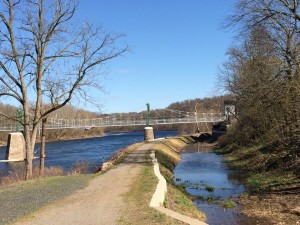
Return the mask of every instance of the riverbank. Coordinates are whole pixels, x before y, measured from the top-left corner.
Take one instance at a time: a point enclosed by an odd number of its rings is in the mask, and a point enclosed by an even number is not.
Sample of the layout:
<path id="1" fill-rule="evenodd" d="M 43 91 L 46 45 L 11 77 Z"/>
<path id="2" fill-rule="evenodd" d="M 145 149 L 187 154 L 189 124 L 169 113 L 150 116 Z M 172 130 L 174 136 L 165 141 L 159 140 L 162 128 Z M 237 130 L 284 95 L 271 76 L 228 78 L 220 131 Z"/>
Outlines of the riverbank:
<path id="1" fill-rule="evenodd" d="M 180 161 L 180 157 L 179 153 L 182 148 L 187 145 L 195 142 L 195 139 L 190 136 L 186 136 L 182 137 L 175 137 L 153 141 L 150 148 L 154 152 L 159 164 L 160 171 L 167 180 L 167 194 L 164 203 L 164 207 L 171 210 L 186 216 L 197 219 L 201 221 L 205 221 L 205 215 L 201 212 L 193 205 L 191 197 L 181 187 L 176 185 L 173 181 L 173 170 L 178 162 Z M 135 182 L 132 188 L 125 197 L 126 202 L 128 207 L 123 211 L 120 224 L 134 224 L 138 225 L 143 224 L 186 224 L 173 219 L 149 207 L 149 204 L 156 187 L 158 181 L 153 172 L 153 164 L 151 162 L 144 169 L 142 173 Z"/>
<path id="2" fill-rule="evenodd" d="M 171 158 L 160 159 L 161 165 L 172 165 L 175 161 L 179 160 L 178 152 L 180 148 L 192 142 L 193 138 L 187 138 L 164 139 L 152 144 L 145 155 L 140 152 L 143 146 L 135 145 L 140 151 L 129 149 L 125 150 L 126 153 L 131 152 L 125 158 L 125 155 L 118 159 L 120 164 L 115 164 L 107 172 L 94 175 L 77 175 L 62 177 L 53 177 L 23 182 L 6 187 L 0 189 L 2 206 L 0 210 L 0 214 L 2 213 L 0 224 L 10 223 L 18 219 L 22 218 L 26 220 L 26 224 L 37 224 L 34 218 L 43 218 L 44 215 L 49 218 L 51 224 L 57 220 L 61 221 L 66 224 L 75 222 L 62 218 L 57 218 L 58 213 L 54 210 L 62 208 L 63 206 L 65 214 L 72 218 L 72 212 L 77 214 L 76 219 L 85 218 L 85 216 L 79 216 L 82 213 L 90 214 L 89 219 L 93 220 L 93 213 L 98 216 L 113 215 L 111 220 L 107 218 L 109 224 L 129 224 L 183 224 L 149 207 L 149 203 L 157 183 L 157 180 L 153 172 L 153 166 L 149 156 L 150 150 L 154 149 Z M 168 194 L 164 205 L 169 208 L 175 210 L 192 217 L 204 219 L 204 215 L 199 212 L 193 205 L 191 199 L 181 190 L 172 183 L 171 174 L 167 173 L 167 177 L 171 184 L 168 188 Z M 95 199 L 95 192 L 99 197 L 104 196 L 109 198 L 90 204 L 88 198 Z M 69 186 L 70 180 L 78 178 L 79 185 Z M 98 202 L 104 211 L 100 213 L 96 210 Z M 76 199 L 76 211 L 72 206 L 73 199 Z M 12 216 L 7 217 L 7 209 L 12 211 Z M 76 197 L 78 192 L 86 197 Z M 120 201 L 126 204 L 120 208 Z M 37 209 L 40 216 L 34 216 Z M 103 218 L 97 218 L 97 221 L 104 221 Z M 101 186 L 108 183 L 107 187 Z M 114 206 L 115 201 L 118 207 Z M 126 175 L 129 171 L 130 175 Z M 106 190 L 110 192 L 106 194 Z M 108 207 L 111 213 L 108 212 Z M 87 209 L 91 210 L 89 213 Z M 139 212 L 137 216 L 137 209 Z"/>
<path id="3" fill-rule="evenodd" d="M 103 128 L 93 128 L 88 130 L 84 129 L 63 129 L 58 132 L 55 132 L 51 130 L 48 130 L 46 136 L 46 142 L 51 142 L 69 140 L 74 140 L 85 139 L 90 138 L 101 137 L 105 135 Z M 0 132 L 0 147 L 5 146 L 7 145 L 7 141 L 8 133 L 10 132 Z M 40 140 L 38 136 L 37 138 L 37 142 L 35 143 L 40 143 Z"/>
<path id="4" fill-rule="evenodd" d="M 237 168 L 243 172 L 246 185 L 250 191 L 250 194 L 240 196 L 240 204 L 242 204 L 242 213 L 255 220 L 259 224 L 300 224 L 300 179 L 292 171 L 285 171 L 280 168 L 272 168 L 266 169 L 263 164 L 267 160 L 265 159 L 272 160 L 271 156 L 262 151 L 263 146 L 245 147 L 243 148 L 232 145 L 217 151 L 216 149 L 216 153 L 221 154 L 226 158 L 226 161 L 231 168 Z"/>

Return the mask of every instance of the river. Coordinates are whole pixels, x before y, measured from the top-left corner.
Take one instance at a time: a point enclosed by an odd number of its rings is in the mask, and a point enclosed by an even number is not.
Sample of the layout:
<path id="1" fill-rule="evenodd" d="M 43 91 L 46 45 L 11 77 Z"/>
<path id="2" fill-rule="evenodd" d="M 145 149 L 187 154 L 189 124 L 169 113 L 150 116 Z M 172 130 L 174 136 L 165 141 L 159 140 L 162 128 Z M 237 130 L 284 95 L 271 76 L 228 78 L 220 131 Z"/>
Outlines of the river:
<path id="1" fill-rule="evenodd" d="M 107 133 L 101 137 L 83 139 L 48 142 L 46 144 L 46 152 L 45 165 L 46 167 L 55 166 L 60 166 L 66 171 L 70 170 L 77 162 L 83 162 L 88 164 L 88 171 L 92 172 L 94 167 L 101 165 L 103 160 L 107 160 L 115 153 L 121 149 L 134 143 L 143 141 L 144 137 L 144 131 L 138 131 L 136 132 L 123 132 Z M 7 163 L 0 163 L 0 176 L 7 175 L 11 171 L 19 170 L 24 168 L 24 162 L 11 162 Z M 178 135 L 178 131 L 155 131 L 155 138 L 165 137 Z M 6 147 L 0 147 L 0 160 L 5 160 Z M 40 146 L 38 143 L 35 148 L 35 156 L 39 156 L 39 150 Z M 34 163 L 37 164 L 39 160 L 35 158 Z"/>

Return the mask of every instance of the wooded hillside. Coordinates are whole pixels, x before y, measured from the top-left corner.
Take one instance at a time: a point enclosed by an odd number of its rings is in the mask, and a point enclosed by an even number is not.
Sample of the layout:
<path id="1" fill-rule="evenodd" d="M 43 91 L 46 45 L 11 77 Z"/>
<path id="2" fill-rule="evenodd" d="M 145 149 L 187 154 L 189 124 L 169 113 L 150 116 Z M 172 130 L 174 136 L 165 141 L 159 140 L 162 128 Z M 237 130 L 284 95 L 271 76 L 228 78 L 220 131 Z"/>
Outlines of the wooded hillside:
<path id="1" fill-rule="evenodd" d="M 230 96 L 220 96 L 216 97 L 200 99 L 201 98 L 187 100 L 179 102 L 172 103 L 165 109 L 170 109 L 175 110 L 196 113 L 194 112 L 203 113 L 224 113 L 224 99 L 230 99 Z M 115 132 L 119 131 L 121 132 L 143 130 L 145 126 L 133 126 L 131 127 L 117 127 L 97 128 L 93 128 L 88 130 L 84 129 L 67 129 L 51 130 L 47 130 L 47 140 L 55 140 L 73 138 L 79 138 L 93 136 L 101 136 L 105 132 Z M 89 119 L 110 116 L 120 116 L 125 118 L 134 116 L 139 117 L 138 114 L 145 114 L 145 112 L 135 113 L 102 114 L 79 109 L 70 105 L 68 105 L 54 112 L 49 118 L 76 119 Z M 178 130 L 181 134 L 192 133 L 197 132 L 198 128 L 196 124 L 182 124 L 178 125 L 163 125 L 155 126 L 155 130 Z M 0 112 L 4 112 L 10 115 L 15 115 L 17 108 L 13 106 L 5 104 L 0 104 Z M 206 132 L 211 130 L 212 124 L 208 123 L 202 124 L 200 122 L 199 127 L 200 131 Z M 163 109 L 155 109 L 151 111 L 151 115 L 159 115 L 163 114 Z M 7 137 L 7 132 L 1 132 L 1 141 L 5 144 Z M 8 121 L 9 123 L 12 121 Z"/>

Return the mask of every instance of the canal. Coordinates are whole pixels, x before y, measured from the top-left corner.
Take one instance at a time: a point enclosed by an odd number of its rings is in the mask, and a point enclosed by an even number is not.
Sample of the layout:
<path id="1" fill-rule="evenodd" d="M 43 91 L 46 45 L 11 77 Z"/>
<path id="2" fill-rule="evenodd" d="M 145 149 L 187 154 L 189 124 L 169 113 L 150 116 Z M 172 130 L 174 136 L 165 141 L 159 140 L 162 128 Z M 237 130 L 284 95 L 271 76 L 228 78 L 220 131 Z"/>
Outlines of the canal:
<path id="1" fill-rule="evenodd" d="M 238 196 L 248 191 L 242 183 L 242 176 L 241 171 L 229 169 L 224 160 L 223 156 L 214 153 L 211 146 L 199 143 L 187 146 L 182 152 L 181 155 L 181 160 L 174 170 L 174 181 L 185 188 L 188 193 L 193 196 L 194 205 L 201 211 L 205 213 L 207 218 L 206 222 L 211 225 L 246 225 L 255 224 L 255 221 L 242 215 L 241 213 L 241 208 L 238 203 Z"/>

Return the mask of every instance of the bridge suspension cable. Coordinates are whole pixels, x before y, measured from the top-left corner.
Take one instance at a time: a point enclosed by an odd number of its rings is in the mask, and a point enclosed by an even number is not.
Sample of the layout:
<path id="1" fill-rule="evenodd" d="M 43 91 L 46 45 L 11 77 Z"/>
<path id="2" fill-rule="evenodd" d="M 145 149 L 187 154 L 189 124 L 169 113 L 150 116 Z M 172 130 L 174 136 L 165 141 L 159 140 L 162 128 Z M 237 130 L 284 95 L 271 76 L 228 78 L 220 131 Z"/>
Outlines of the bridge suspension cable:
<path id="1" fill-rule="evenodd" d="M 54 129 L 77 128 L 81 128 L 86 129 L 94 127 L 103 127 L 126 126 L 135 126 L 146 125 L 147 111 L 140 111 L 142 112 L 126 113 L 120 113 L 111 115 L 101 116 L 97 118 L 85 119 L 70 119 L 62 118 L 55 116 L 49 117 L 46 125 L 46 129 Z M 212 122 L 214 123 L 223 121 L 226 119 L 223 113 L 200 113 L 180 111 L 178 110 L 165 109 L 161 110 L 152 110 L 150 113 L 150 126 L 157 125 L 177 124 L 192 123 L 205 123 Z M 10 120 L 0 116 L 0 131 L 15 131 L 17 126 L 17 122 Z"/>

